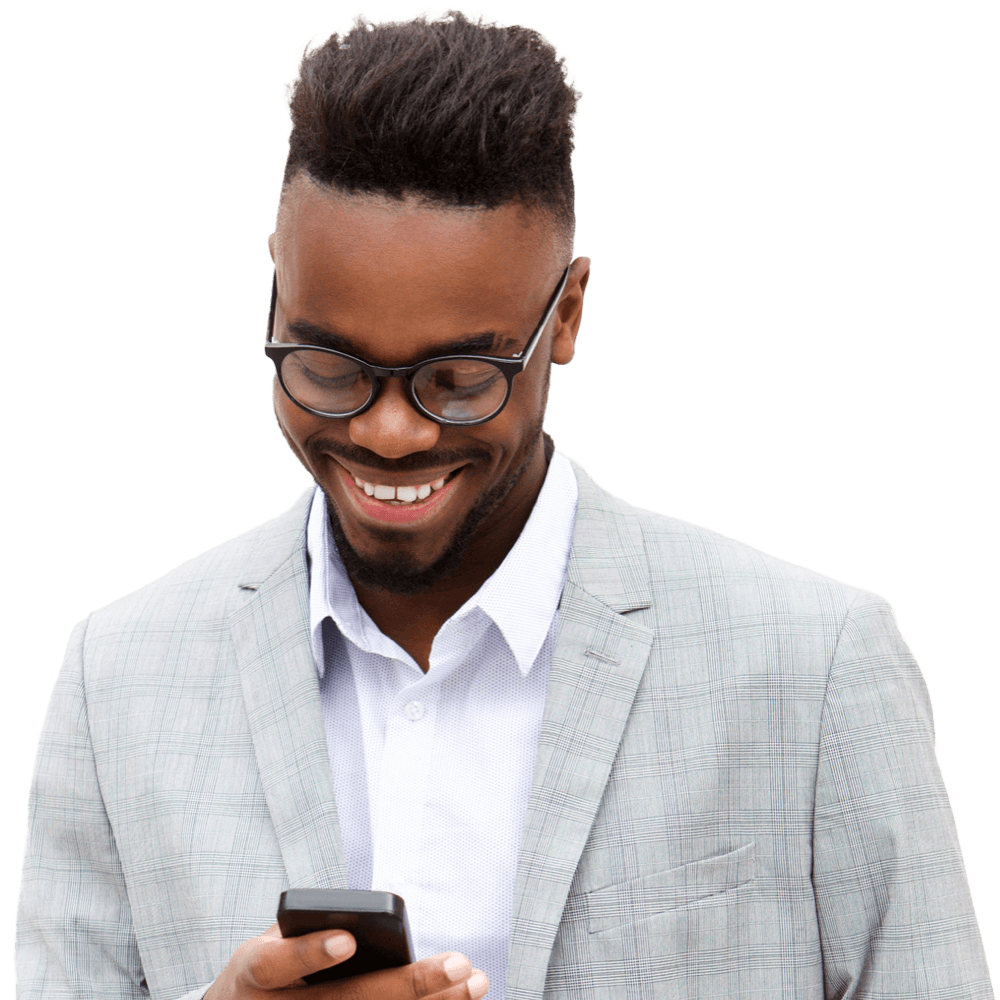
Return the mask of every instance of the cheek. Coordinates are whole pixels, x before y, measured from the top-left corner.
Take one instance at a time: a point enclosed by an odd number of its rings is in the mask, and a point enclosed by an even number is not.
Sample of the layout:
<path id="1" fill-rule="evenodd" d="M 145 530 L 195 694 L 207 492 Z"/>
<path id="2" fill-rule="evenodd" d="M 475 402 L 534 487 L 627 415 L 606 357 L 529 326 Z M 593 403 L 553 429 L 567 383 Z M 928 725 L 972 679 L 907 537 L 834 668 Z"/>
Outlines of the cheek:
<path id="1" fill-rule="evenodd" d="M 276 417 L 286 438 L 297 437 L 296 428 L 296 412 L 299 408 L 293 405 L 275 378 L 273 388 L 273 404 Z"/>
<path id="2" fill-rule="evenodd" d="M 537 379 L 527 379 L 527 371 L 515 379 L 510 398 L 505 408 L 498 417 L 483 426 L 492 440 L 495 449 L 498 444 L 503 449 L 508 463 L 516 464 L 531 446 L 534 438 L 540 434 L 545 402 L 545 384 Z"/>
<path id="3" fill-rule="evenodd" d="M 540 364 L 535 368 L 530 365 L 528 369 L 515 377 L 506 410 L 511 410 L 524 432 L 539 422 L 545 408 L 548 388 L 548 366 Z M 506 416 L 506 411 L 501 416 Z"/>
<path id="4" fill-rule="evenodd" d="M 301 439 L 311 432 L 311 425 L 315 424 L 317 419 L 292 402 L 281 387 L 276 378 L 273 385 L 273 399 L 274 409 L 279 422 L 286 433 Z"/>
<path id="5" fill-rule="evenodd" d="M 310 473 L 314 471 L 308 457 L 304 445 L 307 439 L 318 430 L 317 419 L 291 402 L 275 378 L 273 392 L 274 411 L 281 431 L 292 451 Z"/>

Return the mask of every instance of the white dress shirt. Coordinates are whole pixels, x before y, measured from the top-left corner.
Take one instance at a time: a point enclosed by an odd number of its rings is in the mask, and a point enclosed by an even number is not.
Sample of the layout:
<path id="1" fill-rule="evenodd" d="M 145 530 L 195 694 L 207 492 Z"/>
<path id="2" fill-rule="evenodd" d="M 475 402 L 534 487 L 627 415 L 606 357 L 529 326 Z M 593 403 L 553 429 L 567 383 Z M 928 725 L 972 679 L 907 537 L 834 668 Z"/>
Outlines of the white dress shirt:
<path id="1" fill-rule="evenodd" d="M 451 950 L 460 951 L 489 976 L 491 1000 L 503 999 L 518 853 L 532 779 L 561 594 L 574 530 L 578 490 L 571 464 L 556 452 L 525 528 L 499 568 L 442 627 L 434 639 L 426 675 L 408 653 L 381 632 L 359 604 L 330 533 L 325 497 L 317 487 L 308 522 L 311 624 L 331 768 L 350 888 L 397 892 L 405 900 L 417 959 Z"/>

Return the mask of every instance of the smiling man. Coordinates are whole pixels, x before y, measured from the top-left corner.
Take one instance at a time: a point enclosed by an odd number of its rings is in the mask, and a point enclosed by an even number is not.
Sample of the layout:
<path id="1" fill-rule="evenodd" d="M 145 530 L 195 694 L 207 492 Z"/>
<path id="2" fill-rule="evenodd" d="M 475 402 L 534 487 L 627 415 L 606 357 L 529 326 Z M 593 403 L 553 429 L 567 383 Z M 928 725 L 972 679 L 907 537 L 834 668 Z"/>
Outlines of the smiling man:
<path id="1" fill-rule="evenodd" d="M 290 150 L 271 251 L 276 268 L 265 351 L 275 366 L 274 408 L 283 436 L 316 483 L 292 510 L 92 616 L 74 632 L 45 727 L 36 775 L 20 920 L 19 989 L 23 998 L 262 998 L 289 994 L 325 1000 L 520 998 L 987 998 L 991 993 L 951 817 L 934 758 L 930 711 L 921 679 L 884 602 L 699 528 L 633 508 L 602 491 L 542 433 L 550 366 L 572 360 L 591 263 L 573 255 L 572 119 L 576 98 L 551 47 L 530 30 L 476 25 L 456 14 L 443 21 L 358 27 L 306 56 L 293 96 Z M 406 900 L 416 961 L 341 981 L 307 984 L 304 977 L 349 960 L 358 945 L 344 929 L 282 939 L 273 921 L 280 893 L 288 887 L 393 891 Z"/>

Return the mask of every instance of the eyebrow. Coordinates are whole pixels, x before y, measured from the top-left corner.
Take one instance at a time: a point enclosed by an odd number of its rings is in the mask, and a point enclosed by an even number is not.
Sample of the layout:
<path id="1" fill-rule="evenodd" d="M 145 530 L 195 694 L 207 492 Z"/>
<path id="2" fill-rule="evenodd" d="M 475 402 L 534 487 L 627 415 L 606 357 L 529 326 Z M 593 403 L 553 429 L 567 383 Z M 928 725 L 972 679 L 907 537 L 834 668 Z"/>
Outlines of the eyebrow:
<path id="1" fill-rule="evenodd" d="M 350 339 L 330 330 L 318 326 L 301 319 L 289 323 L 286 327 L 288 333 L 298 342 L 331 349 L 365 360 Z M 498 341 L 502 344 L 508 339 L 500 336 L 496 331 L 485 331 L 476 335 L 434 346 L 433 354 L 425 354 L 413 362 L 452 355 L 473 354 L 487 354 L 498 349 Z"/>

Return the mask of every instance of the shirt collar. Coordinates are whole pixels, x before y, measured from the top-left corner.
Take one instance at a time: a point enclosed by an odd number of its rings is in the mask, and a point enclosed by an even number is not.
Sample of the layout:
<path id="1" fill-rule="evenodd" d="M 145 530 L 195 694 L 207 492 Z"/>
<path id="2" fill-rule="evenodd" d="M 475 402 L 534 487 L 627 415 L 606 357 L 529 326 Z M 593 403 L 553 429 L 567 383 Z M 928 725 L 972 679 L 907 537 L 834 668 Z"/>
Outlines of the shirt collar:
<path id="1" fill-rule="evenodd" d="M 528 674 L 546 638 L 557 610 L 565 580 L 575 521 L 579 487 L 569 460 L 556 451 L 551 458 L 544 483 L 523 531 L 499 567 L 441 629 L 442 639 L 450 627 L 459 627 L 480 611 L 495 623 L 507 643 L 523 676 Z M 325 666 L 322 645 L 322 621 L 330 616 L 344 636 L 360 648 L 392 659 L 409 658 L 397 644 L 382 633 L 360 605 L 334 543 L 329 524 L 325 495 L 316 487 L 307 524 L 307 548 L 310 564 L 310 624 L 318 672 L 322 678 Z"/>

